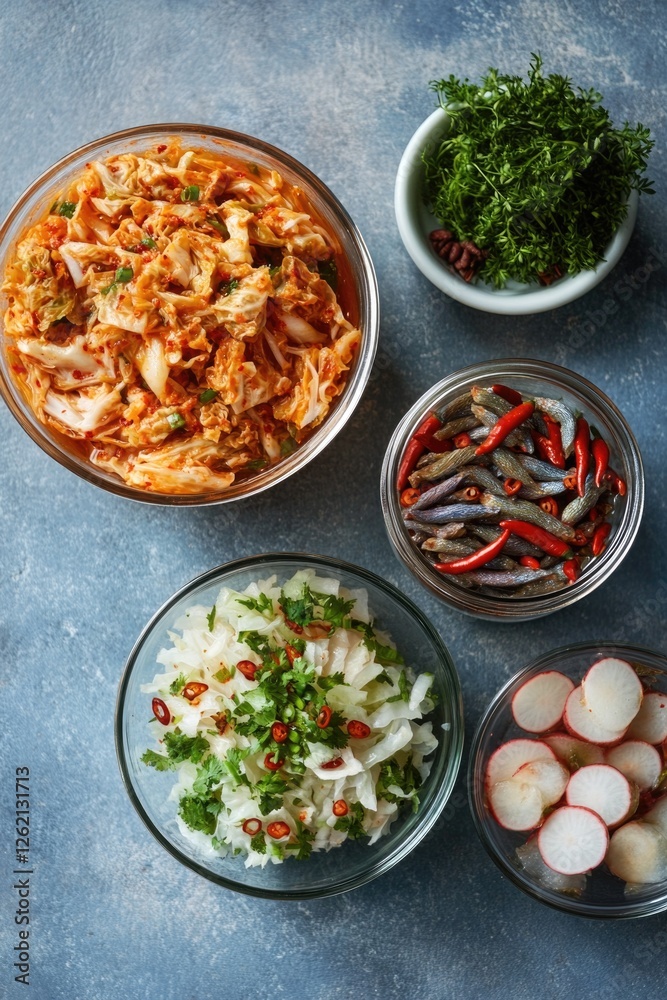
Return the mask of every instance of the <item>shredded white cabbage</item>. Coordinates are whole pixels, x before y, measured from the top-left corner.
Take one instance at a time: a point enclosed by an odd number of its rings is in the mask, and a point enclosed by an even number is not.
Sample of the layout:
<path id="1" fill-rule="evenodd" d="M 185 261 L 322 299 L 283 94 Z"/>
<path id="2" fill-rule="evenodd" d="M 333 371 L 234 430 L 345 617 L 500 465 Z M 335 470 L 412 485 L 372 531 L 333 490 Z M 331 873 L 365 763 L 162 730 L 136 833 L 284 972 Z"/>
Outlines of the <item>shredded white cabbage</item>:
<path id="1" fill-rule="evenodd" d="M 348 591 L 336 580 L 316 576 L 312 570 L 302 570 L 280 587 L 275 577 L 252 584 L 242 593 L 223 587 L 213 608 L 192 606 L 169 634 L 172 645 L 161 650 L 156 660 L 164 669 L 141 691 L 153 697 L 154 720 L 150 724 L 158 750 L 147 750 L 142 759 L 147 765 L 176 772 L 170 799 L 178 804 L 176 822 L 182 835 L 208 855 L 241 854 L 247 867 L 279 862 L 290 856 L 304 859 L 314 850 L 328 850 L 351 838 L 368 837 L 371 844 L 384 834 L 403 809 L 418 808 L 419 789 L 431 769 L 428 758 L 438 746 L 430 722 L 423 719 L 435 706 L 430 695 L 433 674 L 412 675 L 388 637 L 374 630 L 365 591 Z"/>

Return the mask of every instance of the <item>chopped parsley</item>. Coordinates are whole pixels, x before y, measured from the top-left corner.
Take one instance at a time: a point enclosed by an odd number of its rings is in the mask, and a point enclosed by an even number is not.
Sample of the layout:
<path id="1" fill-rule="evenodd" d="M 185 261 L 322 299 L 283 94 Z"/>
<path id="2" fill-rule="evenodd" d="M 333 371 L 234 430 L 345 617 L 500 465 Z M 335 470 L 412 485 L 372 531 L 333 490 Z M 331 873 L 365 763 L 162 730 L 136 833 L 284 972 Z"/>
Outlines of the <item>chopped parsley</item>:
<path id="1" fill-rule="evenodd" d="M 66 201 L 62 202 L 58 208 L 58 214 L 63 217 L 70 219 L 72 218 L 76 209 L 76 203 Z"/>
<path id="2" fill-rule="evenodd" d="M 117 269 L 115 273 L 114 280 L 107 286 L 101 289 L 101 294 L 106 295 L 117 288 L 119 284 L 125 284 L 131 281 L 134 276 L 134 272 L 132 266 L 122 266 Z"/>
<path id="3" fill-rule="evenodd" d="M 398 678 L 399 693 L 386 699 L 388 703 L 400 701 L 409 701 L 411 686 L 406 675 L 405 671 L 401 671 Z"/>
<path id="4" fill-rule="evenodd" d="M 243 599 L 238 599 L 236 602 L 252 610 L 256 610 L 261 614 L 273 614 L 273 600 L 264 593 L 260 593 L 259 597 L 255 598 L 250 596 Z"/>
<path id="5" fill-rule="evenodd" d="M 209 749 L 209 742 L 201 736 L 189 737 L 183 734 L 167 731 L 164 738 L 164 745 L 167 752 L 167 756 L 148 749 L 141 758 L 142 762 L 159 770 L 168 770 L 186 761 L 198 763 Z"/>
<path id="6" fill-rule="evenodd" d="M 226 297 L 233 293 L 239 286 L 239 280 L 234 278 L 229 280 L 221 283 L 218 289 L 219 293 Z"/>
<path id="7" fill-rule="evenodd" d="M 418 795 L 422 782 L 421 775 L 410 759 L 404 765 L 400 765 L 394 756 L 381 764 L 377 788 L 378 798 L 383 798 L 389 802 L 396 803 L 403 808 L 411 805 L 414 812 L 418 807 Z M 406 797 L 398 796 L 388 790 L 390 786 L 399 787 Z"/>
<path id="8" fill-rule="evenodd" d="M 310 857 L 312 850 L 312 846 L 317 832 L 309 829 L 301 822 L 297 819 L 296 823 L 297 829 L 295 842 L 291 842 L 285 845 L 286 851 L 296 851 L 296 855 L 297 860 L 304 860 Z"/>
<path id="9" fill-rule="evenodd" d="M 334 825 L 335 830 L 346 832 L 351 839 L 358 839 L 367 835 L 363 827 L 363 822 L 365 814 L 364 808 L 360 803 L 356 802 L 351 805 L 347 815 L 339 818 Z"/>
<path id="10" fill-rule="evenodd" d="M 170 684 L 169 690 L 172 695 L 180 695 L 181 692 L 187 681 L 187 676 L 183 673 L 179 673 L 178 677 Z"/>
<path id="11" fill-rule="evenodd" d="M 212 835 L 215 831 L 217 824 L 217 817 L 222 807 L 221 801 L 212 797 L 186 794 L 181 798 L 179 806 L 179 814 L 185 823 L 190 829 Z"/>
<path id="12" fill-rule="evenodd" d="M 251 850 L 263 855 L 266 854 L 267 848 L 265 836 L 262 830 L 252 837 L 250 846 Z"/>

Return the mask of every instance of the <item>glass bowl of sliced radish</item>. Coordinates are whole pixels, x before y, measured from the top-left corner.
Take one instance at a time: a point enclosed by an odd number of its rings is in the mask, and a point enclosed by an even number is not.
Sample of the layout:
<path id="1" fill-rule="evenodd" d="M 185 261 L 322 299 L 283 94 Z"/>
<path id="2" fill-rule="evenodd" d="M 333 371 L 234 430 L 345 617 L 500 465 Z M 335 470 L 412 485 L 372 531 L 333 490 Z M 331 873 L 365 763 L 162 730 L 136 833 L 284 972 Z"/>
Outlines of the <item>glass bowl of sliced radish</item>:
<path id="1" fill-rule="evenodd" d="M 558 909 L 585 916 L 615 918 L 644 916 L 667 910 L 667 656 L 644 648 L 602 642 L 571 645 L 548 653 L 516 674 L 495 697 L 479 723 L 472 745 L 469 772 L 469 797 L 477 832 L 493 860 L 512 882 L 531 896 Z"/>

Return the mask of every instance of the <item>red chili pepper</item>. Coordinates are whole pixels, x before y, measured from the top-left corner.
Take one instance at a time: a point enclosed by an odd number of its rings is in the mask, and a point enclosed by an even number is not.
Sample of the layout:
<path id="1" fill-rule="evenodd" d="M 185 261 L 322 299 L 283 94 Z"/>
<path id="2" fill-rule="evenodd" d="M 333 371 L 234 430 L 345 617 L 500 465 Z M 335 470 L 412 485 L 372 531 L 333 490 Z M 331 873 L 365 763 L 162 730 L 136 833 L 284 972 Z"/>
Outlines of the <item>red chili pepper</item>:
<path id="1" fill-rule="evenodd" d="M 152 699 L 152 710 L 155 717 L 162 725 L 167 726 L 171 720 L 171 715 L 169 709 L 163 700 L 156 697 Z"/>
<path id="2" fill-rule="evenodd" d="M 443 453 L 452 450 L 453 446 L 450 439 L 438 439 L 433 432 L 418 432 L 413 436 L 429 451 L 435 453 Z M 437 427 L 441 426 L 438 420 Z"/>
<path id="3" fill-rule="evenodd" d="M 332 809 L 334 815 L 338 817 L 342 817 L 348 814 L 349 809 L 347 804 L 344 799 L 339 799 L 334 802 Z"/>
<path id="4" fill-rule="evenodd" d="M 602 481 L 608 467 L 610 453 L 609 448 L 606 443 L 602 438 L 595 438 L 591 443 L 590 450 L 594 460 L 595 478 L 595 483 L 598 487 L 602 485 Z"/>
<path id="5" fill-rule="evenodd" d="M 533 401 L 529 401 L 516 406 L 503 416 L 499 418 L 495 425 L 491 428 L 487 436 L 475 451 L 477 455 L 487 454 L 499 446 L 506 437 L 532 415 L 535 407 Z"/>
<path id="6" fill-rule="evenodd" d="M 478 500 L 482 492 L 480 488 L 476 486 L 470 486 L 465 488 L 462 492 L 462 499 L 472 502 Z"/>
<path id="7" fill-rule="evenodd" d="M 264 764 L 267 769 L 271 771 L 276 771 L 284 766 L 284 760 L 280 759 L 276 762 L 273 758 L 273 753 L 267 753 L 264 759 Z"/>
<path id="8" fill-rule="evenodd" d="M 454 436 L 452 439 L 453 444 L 456 449 L 460 449 L 468 447 L 472 444 L 472 440 L 466 432 L 462 432 Z"/>
<path id="9" fill-rule="evenodd" d="M 283 743 L 288 739 L 289 733 L 288 726 L 281 722 L 277 721 L 272 724 L 271 733 L 273 740 L 277 743 Z"/>
<path id="10" fill-rule="evenodd" d="M 523 401 L 519 392 L 502 384 L 494 384 L 491 388 L 493 393 L 503 398 L 513 406 L 521 405 Z"/>
<path id="11" fill-rule="evenodd" d="M 585 418 L 579 417 L 577 421 L 574 441 L 574 445 L 577 491 L 579 496 L 583 497 L 585 493 L 585 486 L 589 468 L 591 455 L 590 448 L 590 435 L 589 426 Z"/>
<path id="12" fill-rule="evenodd" d="M 572 490 L 576 489 L 576 474 L 564 477 L 563 482 L 566 490 Z"/>
<path id="13" fill-rule="evenodd" d="M 562 568 L 563 572 L 569 581 L 573 583 L 578 579 L 581 573 L 581 569 L 577 559 L 573 558 L 563 563 Z"/>
<path id="14" fill-rule="evenodd" d="M 625 481 L 609 466 L 605 474 L 605 478 L 608 480 L 611 487 L 618 495 L 625 496 L 627 491 L 627 486 Z"/>
<path id="15" fill-rule="evenodd" d="M 524 484 L 520 480 L 513 478 L 506 478 L 503 483 L 503 490 L 508 496 L 512 496 L 518 493 Z"/>
<path id="16" fill-rule="evenodd" d="M 267 834 L 273 839 L 279 840 L 291 835 L 291 830 L 288 824 L 283 821 L 275 821 L 268 824 L 267 829 Z"/>
<path id="17" fill-rule="evenodd" d="M 536 570 L 540 569 L 540 563 L 538 559 L 533 556 L 528 555 L 520 557 L 519 562 L 522 566 Z"/>
<path id="18" fill-rule="evenodd" d="M 599 556 L 604 550 L 607 539 L 611 531 L 611 525 L 608 521 L 599 525 L 596 529 L 593 536 L 591 544 L 591 549 L 593 556 Z"/>
<path id="19" fill-rule="evenodd" d="M 188 701 L 193 701 L 209 689 L 207 684 L 200 682 L 189 682 L 183 687 L 182 694 Z"/>
<path id="20" fill-rule="evenodd" d="M 350 737 L 357 739 L 365 739 L 370 735 L 371 729 L 368 725 L 358 720 L 350 720 L 347 724 L 346 728 Z"/>
<path id="21" fill-rule="evenodd" d="M 559 515 L 559 509 L 557 501 L 552 496 L 542 498 L 539 502 L 539 507 L 546 513 L 557 518 Z"/>
<path id="22" fill-rule="evenodd" d="M 543 418 L 547 428 L 549 442 L 550 442 L 552 454 L 552 464 L 561 469 L 565 469 L 565 458 L 562 440 L 561 428 L 558 422 L 552 418 L 549 414 L 544 413 Z"/>
<path id="23" fill-rule="evenodd" d="M 579 548 L 585 546 L 589 540 L 586 535 L 582 530 L 577 528 L 574 535 L 570 541 L 570 544 L 576 548 Z"/>
<path id="24" fill-rule="evenodd" d="M 341 756 L 334 759 L 324 763 L 320 765 L 321 769 L 330 770 L 336 769 L 344 764 L 344 760 Z"/>
<path id="25" fill-rule="evenodd" d="M 438 430 L 442 425 L 438 417 L 433 414 L 429 414 L 422 422 L 412 436 L 415 439 L 420 440 L 424 437 L 428 438 Z"/>
<path id="26" fill-rule="evenodd" d="M 236 667 L 244 677 L 249 680 L 254 680 L 255 674 L 259 668 L 259 666 L 248 660 L 241 660 L 236 665 Z"/>
<path id="27" fill-rule="evenodd" d="M 285 616 L 285 623 L 288 627 L 293 632 L 297 635 L 302 635 L 304 631 L 303 627 Z"/>
<path id="28" fill-rule="evenodd" d="M 566 542 L 545 529 L 531 523 L 519 520 L 507 519 L 500 522 L 500 527 L 530 542 L 549 554 L 565 558 L 571 558 L 573 554 L 571 549 Z"/>
<path id="29" fill-rule="evenodd" d="M 534 431 L 531 431 L 531 436 L 535 445 L 538 455 L 541 459 L 555 465 L 558 456 L 549 438 Z"/>
<path id="30" fill-rule="evenodd" d="M 285 650 L 290 666 L 292 666 L 297 659 L 301 658 L 302 654 L 295 647 L 290 644 L 286 644 Z"/>
<path id="31" fill-rule="evenodd" d="M 397 488 L 400 492 L 405 488 L 409 478 L 418 460 L 425 450 L 425 447 L 417 440 L 412 438 L 408 443 L 404 452 L 399 468 L 397 476 Z"/>
<path id="32" fill-rule="evenodd" d="M 593 521 L 597 520 L 601 515 L 601 509 L 596 505 L 591 508 L 588 515 L 588 520 Z"/>
<path id="33" fill-rule="evenodd" d="M 469 555 L 447 563 L 435 563 L 434 568 L 443 573 L 455 575 L 465 573 L 480 568 L 500 553 L 510 536 L 510 530 L 504 530 L 498 538 Z"/>
<path id="34" fill-rule="evenodd" d="M 249 818 L 243 823 L 242 828 L 243 832 L 251 836 L 257 835 L 262 829 L 262 823 L 260 819 L 256 818 Z"/>
<path id="35" fill-rule="evenodd" d="M 323 705 L 317 717 L 316 722 L 317 728 L 324 729 L 328 727 L 331 721 L 332 715 L 332 709 L 327 705 Z"/>
<path id="36" fill-rule="evenodd" d="M 401 493 L 400 500 L 401 507 L 410 507 L 418 500 L 421 495 L 421 491 L 417 488 L 407 488 Z"/>

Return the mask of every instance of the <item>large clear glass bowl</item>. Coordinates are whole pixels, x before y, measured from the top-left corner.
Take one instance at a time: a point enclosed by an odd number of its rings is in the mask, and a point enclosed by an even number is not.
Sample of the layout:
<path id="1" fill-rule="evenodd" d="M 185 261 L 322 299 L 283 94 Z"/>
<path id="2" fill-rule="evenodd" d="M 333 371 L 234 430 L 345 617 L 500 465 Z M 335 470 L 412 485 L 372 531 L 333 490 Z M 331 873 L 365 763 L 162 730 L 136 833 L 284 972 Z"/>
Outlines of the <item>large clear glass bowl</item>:
<path id="1" fill-rule="evenodd" d="M 424 394 L 399 421 L 386 451 L 381 476 L 381 501 L 387 533 L 396 554 L 424 586 L 450 606 L 476 617 L 509 622 L 538 618 L 568 606 L 589 594 L 606 580 L 627 554 L 638 531 L 644 507 L 644 481 L 641 457 L 635 437 L 621 412 L 601 390 L 577 373 L 545 361 L 525 359 L 502 359 L 472 365 L 448 375 Z M 494 598 L 462 587 L 456 580 L 437 571 L 412 540 L 405 522 L 396 483 L 401 458 L 411 437 L 427 415 L 476 385 L 487 386 L 503 382 L 528 396 L 542 396 L 560 399 L 574 411 L 583 415 L 608 443 L 610 450 L 609 464 L 627 483 L 627 494 L 617 498 L 611 518 L 613 529 L 603 553 L 588 564 L 576 582 L 546 596 L 523 598 Z"/>
<path id="2" fill-rule="evenodd" d="M 259 139 L 229 130 L 196 124 L 155 124 L 125 130 L 96 140 L 70 153 L 39 176 L 18 200 L 0 228 L 0 273 L 4 272 L 7 260 L 24 231 L 42 218 L 68 183 L 80 174 L 88 161 L 126 152 L 143 152 L 175 137 L 195 147 L 276 170 L 290 183 L 300 188 L 339 246 L 337 257 L 341 287 L 345 289 L 345 304 L 350 320 L 361 329 L 362 339 L 344 388 L 325 420 L 293 453 L 265 469 L 239 479 L 224 491 L 191 494 L 165 494 L 132 487 L 91 463 L 71 440 L 40 423 L 12 377 L 8 366 L 2 322 L 7 302 L 0 295 L 0 393 L 14 416 L 32 439 L 49 455 L 65 467 L 98 487 L 127 498 L 160 505 L 199 506 L 224 503 L 255 495 L 289 477 L 310 462 L 344 426 L 360 400 L 369 377 L 376 350 L 379 327 L 379 295 L 372 261 L 359 231 L 339 200 L 315 174 L 287 153 Z"/>
<path id="3" fill-rule="evenodd" d="M 628 888 L 624 882 L 610 873 L 604 864 L 595 869 L 585 880 L 585 887 L 579 895 L 556 891 L 540 882 L 525 871 L 516 856 L 516 849 L 527 841 L 529 834 L 505 830 L 494 819 L 487 803 L 484 778 L 488 761 L 492 753 L 502 744 L 513 738 L 530 736 L 516 726 L 511 711 L 512 699 L 517 690 L 530 678 L 544 671 L 555 670 L 566 674 L 578 685 L 590 666 L 603 656 L 619 657 L 632 663 L 647 688 L 667 693 L 667 656 L 642 647 L 604 642 L 588 642 L 561 647 L 548 653 L 522 669 L 497 693 L 479 722 L 471 746 L 468 779 L 469 802 L 478 835 L 492 859 L 510 881 L 536 900 L 563 911 L 587 917 L 618 918 L 646 916 L 667 910 L 667 881 Z"/>
<path id="4" fill-rule="evenodd" d="M 129 657 L 119 689 L 116 717 L 116 742 L 120 768 L 130 799 L 153 835 L 178 861 L 222 886 L 255 896 L 286 899 L 303 899 L 330 895 L 353 889 L 381 875 L 409 854 L 434 826 L 451 793 L 461 760 L 463 737 L 463 714 L 459 679 L 449 653 L 434 627 L 417 607 L 390 584 L 365 569 L 321 556 L 295 553 L 263 555 L 237 560 L 207 572 L 182 588 L 156 614 L 143 631 Z M 167 800 L 175 779 L 172 772 L 160 773 L 142 764 L 140 758 L 152 741 L 147 722 L 151 715 L 150 696 L 141 692 L 141 685 L 152 680 L 157 670 L 156 655 L 168 642 L 168 632 L 187 608 L 194 604 L 213 604 L 223 584 L 240 591 L 252 582 L 276 575 L 280 584 L 302 568 L 312 568 L 320 575 L 337 577 L 347 589 L 365 588 L 377 627 L 387 631 L 416 673 L 433 672 L 437 704 L 430 718 L 438 741 L 429 776 L 422 787 L 418 810 L 395 821 L 389 833 L 370 847 L 366 841 L 348 841 L 331 851 L 313 853 L 307 861 L 288 860 L 265 868 L 245 868 L 243 858 L 207 858 L 182 836 L 175 821 L 176 803 Z"/>

